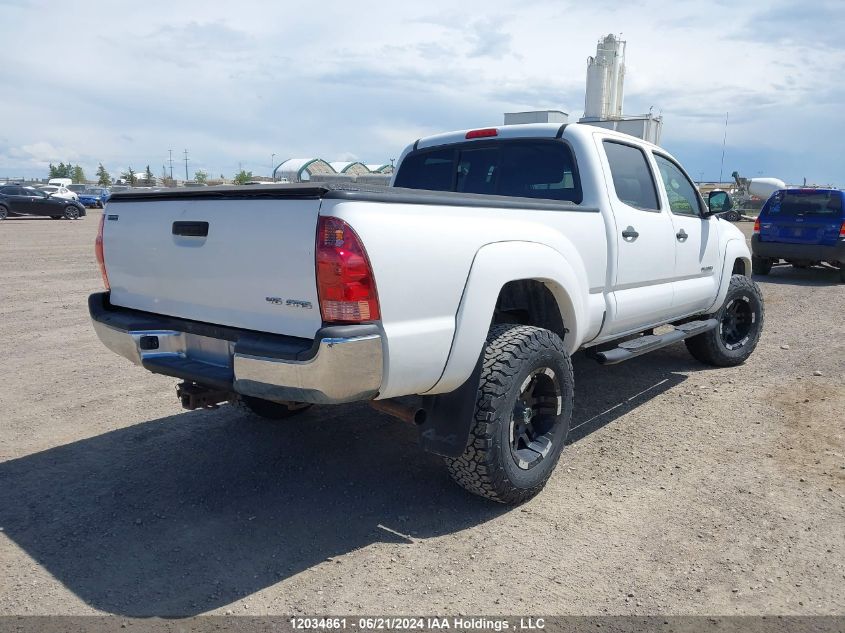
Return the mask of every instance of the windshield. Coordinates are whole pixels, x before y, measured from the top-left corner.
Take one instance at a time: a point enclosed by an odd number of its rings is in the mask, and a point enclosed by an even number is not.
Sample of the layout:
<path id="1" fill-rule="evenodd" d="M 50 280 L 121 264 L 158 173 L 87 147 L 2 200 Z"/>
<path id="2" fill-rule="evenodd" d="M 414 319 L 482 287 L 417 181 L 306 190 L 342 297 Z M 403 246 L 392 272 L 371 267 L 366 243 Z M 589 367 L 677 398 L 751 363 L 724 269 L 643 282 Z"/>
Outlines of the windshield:
<path id="1" fill-rule="evenodd" d="M 52 186 L 44 186 L 40 188 L 44 191 L 52 193 L 58 191 L 58 187 Z"/>
<path id="2" fill-rule="evenodd" d="M 89 188 L 84 191 L 85 194 L 93 195 L 97 195 L 97 196 L 101 195 L 103 190 L 99 188 Z"/>
<path id="3" fill-rule="evenodd" d="M 781 191 L 774 194 L 769 204 L 768 214 L 773 215 L 802 215 L 839 216 L 843 208 L 841 191 L 820 191 L 810 190 L 808 191 Z"/>

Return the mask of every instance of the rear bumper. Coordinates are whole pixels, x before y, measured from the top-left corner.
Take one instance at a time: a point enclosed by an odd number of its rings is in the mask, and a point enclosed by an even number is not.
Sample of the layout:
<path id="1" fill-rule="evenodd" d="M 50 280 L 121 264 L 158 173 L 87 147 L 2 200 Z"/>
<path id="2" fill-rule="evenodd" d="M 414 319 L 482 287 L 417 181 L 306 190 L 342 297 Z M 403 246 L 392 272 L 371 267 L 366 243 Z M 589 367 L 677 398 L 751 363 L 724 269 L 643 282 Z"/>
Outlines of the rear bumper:
<path id="1" fill-rule="evenodd" d="M 845 241 L 839 240 L 836 245 L 829 246 L 806 244 L 795 244 L 776 242 L 761 241 L 759 235 L 754 234 L 751 240 L 751 248 L 752 254 L 758 257 L 833 262 L 845 262 Z"/>
<path id="2" fill-rule="evenodd" d="M 319 330 L 314 340 L 270 334 L 219 326 L 110 306 L 108 292 L 89 296 L 89 310 L 96 333 L 107 348 L 152 372 L 172 376 L 245 395 L 276 401 L 290 401 L 330 404 L 370 399 L 378 395 L 383 373 L 383 341 L 381 332 L 376 325 L 330 326 Z"/>

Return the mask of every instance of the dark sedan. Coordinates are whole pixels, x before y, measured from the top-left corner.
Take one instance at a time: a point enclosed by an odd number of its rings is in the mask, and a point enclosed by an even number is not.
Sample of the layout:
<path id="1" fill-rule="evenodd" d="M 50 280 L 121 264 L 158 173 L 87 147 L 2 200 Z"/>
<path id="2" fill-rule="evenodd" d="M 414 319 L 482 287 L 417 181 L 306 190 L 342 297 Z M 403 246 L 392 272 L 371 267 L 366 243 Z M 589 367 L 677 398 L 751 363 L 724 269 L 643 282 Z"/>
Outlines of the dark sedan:
<path id="1" fill-rule="evenodd" d="M 86 210 L 85 206 L 76 201 L 57 197 L 35 188 L 11 184 L 0 186 L 0 220 L 4 220 L 9 216 L 23 215 L 46 216 L 55 219 L 69 219 L 74 220 L 86 215 Z"/>

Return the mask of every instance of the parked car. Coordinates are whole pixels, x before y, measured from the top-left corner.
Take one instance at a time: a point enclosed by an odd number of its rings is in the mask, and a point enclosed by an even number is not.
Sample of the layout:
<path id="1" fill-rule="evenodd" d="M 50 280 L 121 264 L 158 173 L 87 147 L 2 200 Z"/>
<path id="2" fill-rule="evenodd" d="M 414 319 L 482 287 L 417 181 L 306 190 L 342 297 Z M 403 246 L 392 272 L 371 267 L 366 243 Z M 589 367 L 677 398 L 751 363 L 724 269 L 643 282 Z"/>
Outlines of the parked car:
<path id="1" fill-rule="evenodd" d="M 84 191 L 78 194 L 80 202 L 87 207 L 103 208 L 110 197 L 110 193 L 108 189 L 100 187 L 89 187 Z"/>
<path id="2" fill-rule="evenodd" d="M 74 193 L 81 194 L 92 185 L 80 183 L 70 184 L 65 187 Z"/>
<path id="3" fill-rule="evenodd" d="M 454 480 L 473 493 L 504 503 L 520 503 L 540 491 L 554 469 L 565 443 L 572 418 L 574 378 L 570 355 L 581 349 L 602 364 L 615 364 L 681 341 L 698 361 L 720 367 L 741 365 L 755 349 L 763 328 L 764 308 L 760 290 L 751 279 L 751 254 L 740 229 L 714 216 L 679 163 L 663 149 L 628 135 L 584 124 L 520 125 L 448 133 L 417 140 L 402 152 L 391 188 L 314 184 L 114 193 L 101 223 L 95 248 L 106 291 L 89 296 L 89 309 L 97 335 L 108 348 L 152 372 L 182 379 L 177 392 L 186 409 L 212 407 L 228 401 L 267 419 L 288 418 L 311 405 L 369 401 L 375 408 L 415 424 L 423 449 L 442 456 Z M 728 193 L 710 193 L 710 208 L 730 209 Z"/>
<path id="4" fill-rule="evenodd" d="M 72 178 L 61 177 L 59 178 L 52 178 L 48 180 L 48 185 L 52 185 L 65 187 L 69 187 L 73 182 Z"/>
<path id="5" fill-rule="evenodd" d="M 70 190 L 63 186 L 53 185 L 42 185 L 37 188 L 53 196 L 71 200 L 78 200 L 78 194 Z"/>
<path id="6" fill-rule="evenodd" d="M 824 262 L 839 267 L 841 281 L 845 282 L 845 192 L 836 189 L 802 188 L 776 191 L 765 203 L 755 223 L 751 243 L 753 270 L 755 274 L 767 275 L 775 263 L 783 260 L 799 268 L 807 268 Z"/>
<path id="7" fill-rule="evenodd" d="M 0 186 L 0 220 L 4 220 L 9 216 L 25 215 L 46 216 L 56 219 L 68 219 L 75 220 L 86 215 L 86 208 L 76 200 L 72 200 L 49 194 L 43 190 L 19 185 Z"/>

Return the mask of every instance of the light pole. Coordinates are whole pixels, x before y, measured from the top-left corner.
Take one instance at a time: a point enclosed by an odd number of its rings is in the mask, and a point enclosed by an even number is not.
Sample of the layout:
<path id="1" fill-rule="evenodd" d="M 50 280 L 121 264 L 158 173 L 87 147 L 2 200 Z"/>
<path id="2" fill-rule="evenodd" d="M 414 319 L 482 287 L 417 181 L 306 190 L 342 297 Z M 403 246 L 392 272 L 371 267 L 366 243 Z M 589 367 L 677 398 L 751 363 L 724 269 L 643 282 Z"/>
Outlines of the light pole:
<path id="1" fill-rule="evenodd" d="M 271 156 L 271 177 L 273 182 L 275 182 L 274 162 L 275 154 L 276 153 L 272 153 Z"/>

